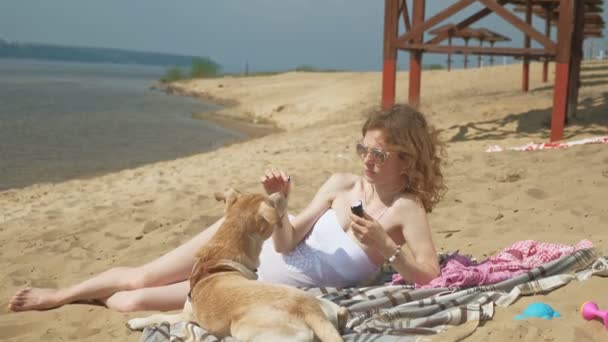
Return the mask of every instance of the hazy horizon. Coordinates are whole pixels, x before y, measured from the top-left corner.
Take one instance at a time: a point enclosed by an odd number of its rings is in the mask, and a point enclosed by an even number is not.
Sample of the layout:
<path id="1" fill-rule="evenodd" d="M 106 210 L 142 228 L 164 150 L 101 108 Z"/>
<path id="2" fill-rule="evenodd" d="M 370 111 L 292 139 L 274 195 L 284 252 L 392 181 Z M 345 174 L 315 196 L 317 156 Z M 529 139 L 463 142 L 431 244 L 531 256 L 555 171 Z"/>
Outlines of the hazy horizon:
<path id="1" fill-rule="evenodd" d="M 292 69 L 300 65 L 308 65 L 320 68 L 362 71 L 381 70 L 384 8 L 384 2 L 364 0 L 310 0 L 305 2 L 290 0 L 279 2 L 268 0 L 207 2 L 184 0 L 177 4 L 158 0 L 135 0 L 127 2 L 112 0 L 101 2 L 74 0 L 56 0 L 52 2 L 42 2 L 30 0 L 5 0 L 0 3 L 0 38 L 10 41 L 86 47 L 111 48 L 209 57 L 221 64 L 224 72 L 240 72 L 248 65 L 250 71 L 268 71 Z M 485 27 L 509 36 L 513 41 L 499 46 L 522 46 L 523 34 L 493 13 L 472 27 Z M 426 17 L 430 17 L 455 1 L 446 1 L 440 6 L 438 2 L 428 2 Z M 423 64 L 445 64 L 446 55 L 425 54 Z M 448 22 L 456 22 L 483 7 L 479 4 L 474 4 Z M 400 52 L 399 67 L 406 70 L 408 64 L 407 52 Z M 544 22 L 535 17 L 534 23 L 538 30 L 543 31 Z M 608 46 L 605 38 L 592 40 L 596 45 Z M 456 67 L 462 67 L 462 56 L 454 56 Z M 604 28 L 604 35 L 608 35 L 608 30 Z M 608 21 L 604 10 L 603 18 Z M 479 44 L 475 40 L 471 45 Z"/>

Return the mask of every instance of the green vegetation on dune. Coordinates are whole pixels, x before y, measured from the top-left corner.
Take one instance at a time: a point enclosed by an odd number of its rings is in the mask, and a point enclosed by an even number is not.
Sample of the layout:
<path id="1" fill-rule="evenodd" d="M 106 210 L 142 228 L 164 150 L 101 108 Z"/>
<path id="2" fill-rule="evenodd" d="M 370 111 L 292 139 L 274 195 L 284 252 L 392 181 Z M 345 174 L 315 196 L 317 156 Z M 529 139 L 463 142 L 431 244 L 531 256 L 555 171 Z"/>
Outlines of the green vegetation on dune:
<path id="1" fill-rule="evenodd" d="M 233 77 L 245 77 L 268 76 L 272 76 L 282 74 L 288 72 L 339 72 L 345 70 L 329 69 L 323 69 L 308 65 L 300 65 L 293 69 L 282 71 L 263 71 L 249 72 L 238 74 L 220 74 L 220 65 L 209 59 L 194 59 L 189 71 L 178 66 L 174 66 L 167 69 L 164 76 L 159 80 L 163 83 L 168 83 L 180 80 L 198 78 L 208 78 L 219 77 L 229 75 Z"/>
<path id="2" fill-rule="evenodd" d="M 442 70 L 445 68 L 442 65 L 438 64 L 425 64 L 427 65 L 423 65 L 423 70 Z"/>
<path id="3" fill-rule="evenodd" d="M 209 59 L 205 58 L 194 58 L 191 64 L 190 71 L 187 73 L 178 66 L 175 66 L 168 68 L 164 76 L 159 80 L 163 83 L 168 83 L 184 79 L 191 78 L 203 78 L 214 77 L 218 76 L 220 68 L 219 64 Z"/>
<path id="4" fill-rule="evenodd" d="M 338 72 L 343 70 L 331 69 L 326 69 L 318 68 L 313 66 L 307 65 L 300 65 L 294 69 L 294 71 L 301 72 Z"/>

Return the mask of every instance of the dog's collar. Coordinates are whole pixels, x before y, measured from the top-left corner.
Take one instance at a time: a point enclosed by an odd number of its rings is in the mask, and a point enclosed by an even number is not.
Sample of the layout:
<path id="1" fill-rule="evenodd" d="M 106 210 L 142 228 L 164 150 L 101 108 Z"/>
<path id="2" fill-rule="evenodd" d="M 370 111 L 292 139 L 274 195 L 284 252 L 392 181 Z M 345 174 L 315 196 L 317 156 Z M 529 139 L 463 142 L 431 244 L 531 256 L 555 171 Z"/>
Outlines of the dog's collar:
<path id="1" fill-rule="evenodd" d="M 250 280 L 257 280 L 257 275 L 256 270 L 252 270 L 241 263 L 228 259 L 220 259 L 216 265 L 215 263 L 215 267 L 224 268 L 241 273 L 244 277 Z M 187 301 L 192 302 L 192 288 L 187 295 Z M 215 273 L 220 273 L 218 272 L 212 272 Z"/>
<path id="2" fill-rule="evenodd" d="M 246 278 L 250 280 L 257 280 L 257 275 L 256 270 L 252 270 L 243 264 L 229 259 L 222 259 L 214 266 L 220 266 L 228 268 L 228 269 L 236 271 L 242 274 Z"/>

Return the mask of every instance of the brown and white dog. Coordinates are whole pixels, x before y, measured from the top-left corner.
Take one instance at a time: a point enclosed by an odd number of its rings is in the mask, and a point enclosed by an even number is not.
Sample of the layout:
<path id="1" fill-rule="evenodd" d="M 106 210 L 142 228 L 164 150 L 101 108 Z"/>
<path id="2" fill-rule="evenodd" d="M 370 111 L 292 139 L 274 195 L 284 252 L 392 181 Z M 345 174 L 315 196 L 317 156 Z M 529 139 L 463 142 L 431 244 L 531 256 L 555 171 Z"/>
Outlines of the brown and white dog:
<path id="1" fill-rule="evenodd" d="M 259 282 L 255 280 L 261 250 L 263 242 L 271 236 L 275 228 L 281 230 L 281 218 L 286 212 L 286 199 L 281 195 L 242 194 L 234 190 L 229 190 L 223 194 L 216 194 L 216 199 L 225 201 L 225 220 L 210 241 L 200 249 L 190 277 L 191 295 L 182 312 L 175 315 L 159 314 L 144 318 L 129 319 L 128 326 L 134 330 L 140 330 L 149 325 L 163 322 L 194 321 L 209 332 L 218 337 L 232 336 L 244 341 L 343 341 L 338 331 L 344 324 L 346 312 L 334 303 L 316 298 L 296 288 Z"/>

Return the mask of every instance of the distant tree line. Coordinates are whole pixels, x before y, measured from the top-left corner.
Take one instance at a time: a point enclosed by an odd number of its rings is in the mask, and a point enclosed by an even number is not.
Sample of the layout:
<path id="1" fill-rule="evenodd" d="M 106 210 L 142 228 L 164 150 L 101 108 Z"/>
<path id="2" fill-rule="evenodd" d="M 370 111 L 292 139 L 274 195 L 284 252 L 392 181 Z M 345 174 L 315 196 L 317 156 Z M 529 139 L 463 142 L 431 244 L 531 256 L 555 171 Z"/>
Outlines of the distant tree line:
<path id="1" fill-rule="evenodd" d="M 10 42 L 0 39 L 0 58 L 21 58 L 62 61 L 93 62 L 103 63 L 132 64 L 163 66 L 191 66 L 195 60 L 197 61 L 219 66 L 209 58 L 183 55 L 178 55 L 162 53 L 142 52 L 120 49 L 102 48 L 80 47 L 74 47 L 33 43 L 28 43 Z"/>

